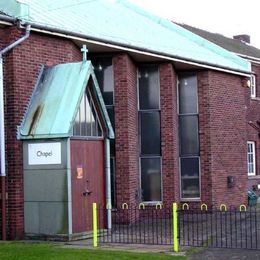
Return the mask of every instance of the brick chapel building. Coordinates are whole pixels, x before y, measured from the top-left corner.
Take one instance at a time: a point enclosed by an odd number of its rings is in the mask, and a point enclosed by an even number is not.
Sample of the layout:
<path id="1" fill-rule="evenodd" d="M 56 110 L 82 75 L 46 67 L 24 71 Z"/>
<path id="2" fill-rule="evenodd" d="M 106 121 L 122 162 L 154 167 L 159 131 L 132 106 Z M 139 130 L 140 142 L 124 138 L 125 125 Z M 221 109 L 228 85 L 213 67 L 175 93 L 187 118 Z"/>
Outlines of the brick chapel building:
<path id="1" fill-rule="evenodd" d="M 35 87 L 39 84 L 41 65 L 52 68 L 60 64 L 82 62 L 81 46 L 86 43 L 88 50 L 87 58 L 92 62 L 104 103 L 115 133 L 115 139 L 110 141 L 110 186 L 98 191 L 105 194 L 107 190 L 111 191 L 111 203 L 115 208 L 123 203 L 136 206 L 141 202 L 150 205 L 161 203 L 166 206 L 174 202 L 181 203 L 185 202 L 198 204 L 205 203 L 210 206 L 218 206 L 222 203 L 234 206 L 247 202 L 247 187 L 258 184 L 259 164 L 259 63 L 258 59 L 240 57 L 168 21 L 154 16 L 125 1 L 93 1 L 72 5 L 70 0 L 60 2 L 32 0 L 25 4 L 12 0 L 8 5 L 0 5 L 0 45 L 3 70 L 3 97 L 1 101 L 4 106 L 4 145 L 1 149 L 2 166 L 1 211 L 2 234 L 6 233 L 9 239 L 23 239 L 26 227 L 24 214 L 33 207 L 24 197 L 27 188 L 25 181 L 27 160 L 27 151 L 23 146 L 24 138 L 45 142 L 44 138 L 53 139 L 46 133 L 43 138 L 31 135 L 21 137 L 28 113 L 28 106 Z M 87 134 L 86 114 L 80 112 L 71 119 L 76 122 L 66 138 L 81 140 L 102 139 L 107 134 Z M 18 45 L 5 49 L 20 38 L 24 39 Z M 68 176 L 73 176 L 74 171 L 71 167 L 67 167 Z M 68 219 L 74 219 L 69 206 Z M 31 183 L 30 189 L 41 184 Z M 249 88 L 250 77 L 254 86 Z M 255 182 L 248 184 L 248 180 L 253 178 Z M 35 202 L 35 209 L 42 207 Z M 71 199 L 64 201 L 70 205 Z M 99 113 L 95 109 L 97 118 Z"/>

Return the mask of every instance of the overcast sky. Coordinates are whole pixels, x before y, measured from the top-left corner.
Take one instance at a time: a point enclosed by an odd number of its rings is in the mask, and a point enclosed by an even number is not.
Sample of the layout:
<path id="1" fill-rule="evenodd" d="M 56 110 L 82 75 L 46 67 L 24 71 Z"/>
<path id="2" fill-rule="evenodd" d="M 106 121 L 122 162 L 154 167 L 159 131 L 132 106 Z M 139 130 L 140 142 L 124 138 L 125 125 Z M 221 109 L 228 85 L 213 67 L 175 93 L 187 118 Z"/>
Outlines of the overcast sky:
<path id="1" fill-rule="evenodd" d="M 260 49 L 260 0 L 128 0 L 157 15 L 167 18 L 174 21 L 188 24 L 208 31 L 220 33 L 229 37 L 240 34 L 249 34 L 251 37 L 251 44 Z"/>

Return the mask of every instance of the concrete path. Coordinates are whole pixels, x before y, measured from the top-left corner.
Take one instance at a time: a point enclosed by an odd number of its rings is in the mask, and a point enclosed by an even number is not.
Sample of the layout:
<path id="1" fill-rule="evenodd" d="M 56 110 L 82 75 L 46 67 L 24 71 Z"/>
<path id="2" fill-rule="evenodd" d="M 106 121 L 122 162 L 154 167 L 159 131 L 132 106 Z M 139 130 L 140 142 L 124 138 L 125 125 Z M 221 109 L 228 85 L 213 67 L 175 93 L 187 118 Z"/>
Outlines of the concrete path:
<path id="1" fill-rule="evenodd" d="M 189 259 L 192 260 L 241 260 L 256 260 L 260 259 L 260 250 L 255 250 L 235 249 L 203 249 L 198 252 L 190 255 L 189 254 Z"/>
<path id="2" fill-rule="evenodd" d="M 118 250 L 134 252 L 143 252 L 158 253 L 162 253 L 174 255 L 186 255 L 188 259 L 193 260 L 252 260 L 260 260 L 260 250 L 233 249 L 209 248 L 205 248 L 195 247 L 197 248 L 186 247 L 182 248 L 183 251 L 177 254 L 173 253 L 172 246 L 153 245 L 135 244 L 116 244 L 107 244 L 99 245 L 97 249 L 110 250 Z M 65 247 L 84 248 L 93 249 L 92 244 L 92 239 L 82 240 L 67 242 L 65 243 Z"/>

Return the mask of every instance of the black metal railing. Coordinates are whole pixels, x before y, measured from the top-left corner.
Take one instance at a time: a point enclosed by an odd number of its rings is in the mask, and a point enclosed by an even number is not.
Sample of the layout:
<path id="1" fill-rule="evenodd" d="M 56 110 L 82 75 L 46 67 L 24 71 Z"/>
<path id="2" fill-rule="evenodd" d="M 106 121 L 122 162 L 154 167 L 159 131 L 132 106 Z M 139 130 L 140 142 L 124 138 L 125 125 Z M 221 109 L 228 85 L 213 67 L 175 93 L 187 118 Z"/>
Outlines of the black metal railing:
<path id="1" fill-rule="evenodd" d="M 239 209 L 227 209 L 226 205 L 222 204 L 219 209 L 212 208 L 208 208 L 206 204 L 202 204 L 200 208 L 191 208 L 185 203 L 179 206 L 178 210 L 171 207 L 164 207 L 160 204 L 158 206 L 145 206 L 141 203 L 138 208 L 128 207 L 126 203 L 124 207 L 114 209 L 103 207 L 97 207 L 98 233 L 98 243 L 116 243 L 139 244 L 168 245 L 172 245 L 176 241 L 175 245 L 221 248 L 260 249 L 260 209 L 256 207 L 248 207 L 241 205 Z M 178 223 L 177 228 L 173 231 L 173 214 L 175 214 Z M 107 221 L 108 212 L 111 213 L 111 226 L 108 226 L 109 221 Z"/>
<path id="2" fill-rule="evenodd" d="M 106 223 L 105 218 L 99 218 L 99 224 L 98 222 L 99 230 L 98 237 L 99 243 L 118 243 L 137 244 L 172 245 L 172 208 L 154 208 L 144 207 L 142 208 L 127 208 L 113 209 L 111 210 L 112 222 L 111 228 L 108 228 Z M 98 216 L 107 216 L 108 209 L 99 207 L 98 210 Z"/>
<path id="3" fill-rule="evenodd" d="M 226 210 L 225 208 L 221 210 L 212 209 L 208 210 L 194 209 L 178 210 L 179 230 L 179 242 L 181 246 L 198 246 L 203 247 L 226 248 L 260 249 L 260 212 L 258 208 L 254 207 L 247 208 L 243 208 L 240 210 Z"/>

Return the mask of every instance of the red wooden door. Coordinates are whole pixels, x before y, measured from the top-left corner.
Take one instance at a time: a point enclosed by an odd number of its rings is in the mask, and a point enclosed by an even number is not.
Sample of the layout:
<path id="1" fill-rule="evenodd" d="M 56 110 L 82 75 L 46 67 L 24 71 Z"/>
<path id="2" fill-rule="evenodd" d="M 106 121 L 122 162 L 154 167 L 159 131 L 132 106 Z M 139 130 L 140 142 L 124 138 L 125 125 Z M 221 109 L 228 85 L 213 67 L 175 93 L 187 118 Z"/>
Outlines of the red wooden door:
<path id="1" fill-rule="evenodd" d="M 78 233 L 90 231 L 92 230 L 92 203 L 95 202 L 99 204 L 105 205 L 105 184 L 104 161 L 104 144 L 103 140 L 88 141 L 86 140 L 71 140 L 71 158 L 72 192 L 72 227 L 73 233 Z"/>

